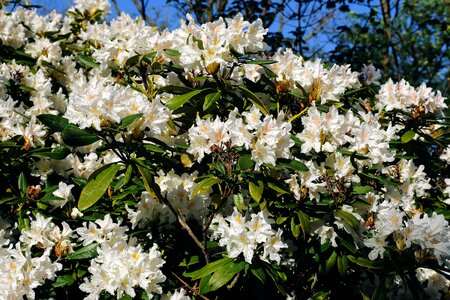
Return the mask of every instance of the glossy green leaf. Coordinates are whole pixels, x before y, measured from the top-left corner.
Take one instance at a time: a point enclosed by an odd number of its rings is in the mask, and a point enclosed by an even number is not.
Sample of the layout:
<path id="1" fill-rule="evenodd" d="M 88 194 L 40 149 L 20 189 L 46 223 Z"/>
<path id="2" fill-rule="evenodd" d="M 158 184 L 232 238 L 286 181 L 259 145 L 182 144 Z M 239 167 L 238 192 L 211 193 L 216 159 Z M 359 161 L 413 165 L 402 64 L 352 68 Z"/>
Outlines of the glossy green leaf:
<path id="1" fill-rule="evenodd" d="M 48 157 L 57 160 L 61 160 L 67 157 L 71 152 L 71 151 L 69 148 L 65 147 L 56 147 L 50 151 L 38 152 L 33 153 L 30 155 L 40 157 L 38 156 Z"/>
<path id="2" fill-rule="evenodd" d="M 348 255 L 347 258 L 353 263 L 366 268 L 373 269 L 382 269 L 384 268 L 380 265 L 372 261 L 362 257 L 357 257 L 357 258 L 351 255 Z"/>
<path id="3" fill-rule="evenodd" d="M 292 217 L 291 220 L 291 231 L 294 237 L 297 238 L 300 234 L 300 228 L 301 228 L 299 224 L 297 224 L 294 217 Z"/>
<path id="4" fill-rule="evenodd" d="M 416 133 L 414 131 L 410 130 L 406 132 L 401 136 L 401 142 L 403 143 L 407 143 L 413 139 Z"/>
<path id="5" fill-rule="evenodd" d="M 192 196 L 194 196 L 198 194 L 204 194 L 208 192 L 211 188 L 214 185 L 221 182 L 223 180 L 211 175 L 210 177 L 208 177 L 199 182 L 192 192 Z"/>
<path id="6" fill-rule="evenodd" d="M 218 92 L 208 94 L 205 98 L 205 100 L 203 104 L 203 111 L 205 111 L 220 99 L 222 94 L 221 93 L 220 91 L 216 91 Z"/>
<path id="7" fill-rule="evenodd" d="M 194 90 L 185 94 L 175 96 L 168 101 L 167 101 L 165 105 L 170 109 L 173 110 L 175 110 L 181 107 L 182 106 L 193 97 L 204 91 L 202 90 Z"/>
<path id="8" fill-rule="evenodd" d="M 227 257 L 224 257 L 216 261 L 212 262 L 209 263 L 200 269 L 192 272 L 184 273 L 183 275 L 187 277 L 189 277 L 193 280 L 196 280 L 210 274 L 214 272 L 222 266 L 232 261 L 232 259 Z"/>
<path id="9" fill-rule="evenodd" d="M 66 145 L 71 146 L 84 146 L 89 145 L 99 140 L 99 137 L 84 130 L 74 126 L 68 126 L 62 131 L 61 136 L 61 137 Z"/>
<path id="10" fill-rule="evenodd" d="M 248 60 L 244 63 L 249 64 L 253 64 L 264 65 L 268 65 L 273 64 L 278 62 L 274 60 Z"/>
<path id="11" fill-rule="evenodd" d="M 92 243 L 77 250 L 67 255 L 67 259 L 70 260 L 90 259 L 97 256 L 97 250 L 98 244 L 94 243 Z"/>
<path id="12" fill-rule="evenodd" d="M 36 117 L 42 123 L 49 128 L 49 133 L 61 132 L 69 125 L 69 121 L 65 118 L 58 115 L 48 114 L 43 114 Z"/>
<path id="13" fill-rule="evenodd" d="M 181 55 L 181 54 L 178 50 L 170 49 L 164 49 L 164 52 L 169 55 L 172 56 L 177 57 Z"/>
<path id="14" fill-rule="evenodd" d="M 75 280 L 72 275 L 60 275 L 58 276 L 57 276 L 56 280 L 53 284 L 52 283 L 53 287 L 57 287 L 70 286 L 75 282 Z"/>
<path id="15" fill-rule="evenodd" d="M 335 211 L 335 214 L 341 218 L 343 220 L 349 224 L 352 228 L 357 229 L 361 225 L 359 220 L 354 216 L 350 213 L 343 211 Z"/>
<path id="16" fill-rule="evenodd" d="M 297 214 L 300 222 L 300 226 L 303 232 L 303 236 L 305 240 L 306 238 L 306 237 L 310 232 L 310 223 L 309 216 L 303 212 L 302 211 L 298 211 Z"/>
<path id="17" fill-rule="evenodd" d="M 245 207 L 245 203 L 244 198 L 242 194 L 243 193 L 241 193 L 233 195 L 233 199 L 234 205 L 238 210 L 238 211 L 242 212 L 243 211 Z"/>
<path id="18" fill-rule="evenodd" d="M 279 161 L 279 165 L 283 166 L 290 169 L 302 172 L 306 172 L 309 171 L 308 167 L 303 163 L 299 161 L 295 160 L 290 160 L 280 159 Z"/>
<path id="19" fill-rule="evenodd" d="M 348 260 L 346 256 L 344 255 L 337 257 L 337 262 L 338 270 L 340 274 L 340 275 L 344 276 L 346 273 L 348 266 Z"/>
<path id="20" fill-rule="evenodd" d="M 250 265 L 250 270 L 255 277 L 256 277 L 264 284 L 266 279 L 266 275 L 263 268 L 260 266 L 253 264 Z"/>
<path id="21" fill-rule="evenodd" d="M 360 195 L 364 195 L 373 190 L 372 186 L 354 186 L 353 189 L 353 194 Z"/>
<path id="22" fill-rule="evenodd" d="M 243 86 L 238 86 L 238 87 L 242 92 L 244 96 L 248 99 L 262 112 L 266 115 L 268 115 L 270 112 L 260 98 L 257 96 L 252 92 Z"/>
<path id="23" fill-rule="evenodd" d="M 253 181 L 249 181 L 249 189 L 250 195 L 255 201 L 259 202 L 262 196 L 264 189 L 264 185 L 262 181 L 260 180 L 256 181 L 258 182 Z"/>
<path id="24" fill-rule="evenodd" d="M 101 65 L 95 61 L 91 56 L 81 55 L 79 55 L 78 58 L 79 62 L 80 62 L 84 65 L 88 67 L 95 68 L 99 67 Z"/>
<path id="25" fill-rule="evenodd" d="M 216 270 L 208 281 L 207 290 L 199 291 L 203 294 L 210 291 L 214 291 L 225 285 L 227 283 L 237 274 L 245 268 L 247 264 L 245 261 L 231 261 L 226 264 L 221 266 Z"/>
<path id="26" fill-rule="evenodd" d="M 144 148 L 148 150 L 149 151 L 157 153 L 164 153 L 167 151 L 163 149 L 156 145 L 152 144 L 144 144 Z"/>
<path id="27" fill-rule="evenodd" d="M 27 193 L 28 185 L 26 178 L 23 172 L 21 172 L 18 178 L 18 188 L 20 191 L 22 196 L 23 196 Z"/>
<path id="28" fill-rule="evenodd" d="M 133 114 L 126 117 L 122 118 L 119 124 L 118 125 L 118 129 L 124 129 L 139 119 L 143 116 L 143 113 L 139 113 L 137 114 Z"/>
<path id="29" fill-rule="evenodd" d="M 104 170 L 94 178 L 88 182 L 81 192 L 80 197 L 78 203 L 78 210 L 82 211 L 90 207 L 98 201 L 103 195 L 119 170 L 121 166 L 117 165 L 111 165 Z"/>
<path id="30" fill-rule="evenodd" d="M 325 272 L 328 272 L 335 266 L 337 258 L 337 254 L 334 250 L 333 252 L 327 260 L 326 263 Z"/>
<path id="31" fill-rule="evenodd" d="M 240 157 L 239 156 L 238 162 L 238 166 L 240 170 L 246 170 L 251 169 L 254 165 L 254 163 L 250 156 L 251 155 L 244 155 Z"/>

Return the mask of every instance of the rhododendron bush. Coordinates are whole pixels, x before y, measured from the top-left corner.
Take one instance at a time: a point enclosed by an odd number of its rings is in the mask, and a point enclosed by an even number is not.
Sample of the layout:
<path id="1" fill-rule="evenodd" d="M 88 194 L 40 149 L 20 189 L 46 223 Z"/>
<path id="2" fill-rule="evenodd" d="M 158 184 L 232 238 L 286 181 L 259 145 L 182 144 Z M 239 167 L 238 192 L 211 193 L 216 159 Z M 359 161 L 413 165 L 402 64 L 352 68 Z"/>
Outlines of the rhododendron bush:
<path id="1" fill-rule="evenodd" d="M 125 14 L 108 21 L 109 1 L 77 0 L 64 16 L 53 12 L 45 17 L 26 7 L 0 9 L 0 298 L 120 299 L 230 299 L 234 297 L 254 299 L 331 299 L 437 298 L 448 296 L 450 257 L 450 119 L 444 97 L 424 84 L 415 88 L 405 81 L 380 83 L 380 75 L 371 64 L 358 73 L 346 66 L 328 65 L 318 60 L 307 61 L 284 48 L 269 56 L 261 21 L 247 22 L 240 16 L 199 25 L 188 15 L 178 29 L 161 31 Z"/>

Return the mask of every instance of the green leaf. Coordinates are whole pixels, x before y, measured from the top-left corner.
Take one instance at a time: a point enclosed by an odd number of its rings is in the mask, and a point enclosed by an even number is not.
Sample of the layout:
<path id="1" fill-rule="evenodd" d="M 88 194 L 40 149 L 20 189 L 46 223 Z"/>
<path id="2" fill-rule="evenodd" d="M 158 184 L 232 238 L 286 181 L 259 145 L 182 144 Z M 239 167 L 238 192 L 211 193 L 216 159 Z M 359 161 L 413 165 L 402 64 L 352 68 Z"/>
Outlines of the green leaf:
<path id="1" fill-rule="evenodd" d="M 224 257 L 216 261 L 209 263 L 200 269 L 192 272 L 184 273 L 183 275 L 187 277 L 189 277 L 193 280 L 196 280 L 212 273 L 218 269 L 222 266 L 232 261 L 232 259 L 227 257 Z"/>
<path id="2" fill-rule="evenodd" d="M 401 142 L 403 143 L 407 143 L 413 139 L 415 135 L 415 132 L 411 130 L 410 130 L 406 132 L 401 136 Z"/>
<path id="3" fill-rule="evenodd" d="M 22 196 L 23 196 L 27 194 L 28 184 L 25 176 L 23 172 L 21 172 L 18 178 L 18 188 L 20 191 Z"/>
<path id="4" fill-rule="evenodd" d="M 90 207 L 98 201 L 102 196 L 105 192 L 119 170 L 121 165 L 111 165 L 104 170 L 93 179 L 89 181 L 82 191 L 78 203 L 78 210 L 82 211 Z"/>
<path id="5" fill-rule="evenodd" d="M 47 151 L 41 152 L 37 152 L 30 154 L 33 156 L 38 156 L 36 157 L 42 156 L 51 158 L 57 160 L 61 160 L 67 157 L 71 152 L 71 151 L 69 148 L 65 147 L 55 147 L 51 152 Z"/>
<path id="6" fill-rule="evenodd" d="M 100 64 L 95 61 L 91 56 L 81 55 L 79 55 L 78 58 L 79 62 L 80 62 L 86 66 L 89 67 L 96 68 L 100 66 Z"/>
<path id="7" fill-rule="evenodd" d="M 252 160 L 250 155 L 244 155 L 240 157 L 239 156 L 238 162 L 238 166 L 240 170 L 246 170 L 251 169 L 254 165 L 254 164 L 253 160 Z"/>
<path id="8" fill-rule="evenodd" d="M 65 118 L 58 115 L 46 114 L 41 115 L 37 116 L 37 119 L 42 123 L 49 128 L 49 133 L 61 132 L 69 125 L 69 121 Z"/>
<path id="9" fill-rule="evenodd" d="M 203 104 L 203 111 L 205 111 L 221 98 L 221 94 L 222 95 L 220 91 L 216 91 L 218 92 L 208 94 L 205 98 L 205 100 Z"/>
<path id="10" fill-rule="evenodd" d="M 169 55 L 172 56 L 177 57 L 181 55 L 181 54 L 178 50 L 168 49 L 164 49 L 164 52 Z"/>
<path id="11" fill-rule="evenodd" d="M 194 90 L 185 94 L 175 96 L 168 101 L 167 101 L 165 105 L 170 109 L 173 110 L 175 110 L 179 108 L 183 105 L 193 97 L 204 91 L 205 90 Z"/>
<path id="12" fill-rule="evenodd" d="M 23 86 L 19 86 L 19 89 L 26 91 L 28 91 L 33 92 L 37 90 L 32 87 L 25 85 L 21 85 Z"/>
<path id="13" fill-rule="evenodd" d="M 264 185 L 262 181 L 260 180 L 256 181 L 258 182 L 250 181 L 249 182 L 249 191 L 251 196 L 255 201 L 259 202 L 262 196 L 264 189 Z"/>
<path id="14" fill-rule="evenodd" d="M 208 177 L 199 182 L 192 192 L 192 197 L 193 197 L 198 194 L 204 194 L 209 191 L 212 186 L 216 184 L 221 182 L 223 180 L 211 175 L 210 177 Z"/>
<path id="15" fill-rule="evenodd" d="M 308 235 L 310 231 L 310 223 L 309 216 L 303 212 L 301 211 L 299 211 L 297 212 L 300 223 L 300 227 L 302 228 L 304 239 L 306 239 L 306 235 Z"/>
<path id="16" fill-rule="evenodd" d="M 279 165 L 290 169 L 302 172 L 306 172 L 309 171 L 308 167 L 303 163 L 299 161 L 295 160 L 281 159 L 278 160 Z"/>
<path id="17" fill-rule="evenodd" d="M 372 261 L 364 258 L 363 257 L 359 257 L 357 258 L 351 255 L 348 255 L 347 258 L 353 263 L 366 268 L 373 269 L 382 269 L 384 268 L 380 265 L 378 265 Z"/>
<path id="18" fill-rule="evenodd" d="M 337 254 L 334 250 L 333 252 L 327 260 L 326 263 L 325 272 L 329 272 L 334 266 L 336 263 L 337 258 Z"/>
<path id="19" fill-rule="evenodd" d="M 165 150 L 161 148 L 156 145 L 152 144 L 144 144 L 144 148 L 145 148 L 150 151 L 152 152 L 159 153 L 163 153 L 167 152 Z"/>
<path id="20" fill-rule="evenodd" d="M 74 252 L 67 255 L 67 259 L 70 260 L 90 259 L 97 256 L 97 249 L 98 245 L 97 243 L 93 243 L 83 247 Z"/>
<path id="21" fill-rule="evenodd" d="M 231 261 L 226 264 L 221 266 L 215 271 L 211 277 L 208 282 L 207 289 L 199 292 L 204 294 L 210 291 L 214 291 L 218 289 L 224 285 L 231 280 L 234 276 L 245 268 L 247 264 L 245 261 Z"/>
<path id="22" fill-rule="evenodd" d="M 245 207 L 245 203 L 244 198 L 242 194 L 243 193 L 238 193 L 240 194 L 234 194 L 233 197 L 233 201 L 235 206 L 238 210 L 238 211 L 242 212 L 243 211 Z"/>
<path id="23" fill-rule="evenodd" d="M 399 185 L 392 181 L 387 178 L 382 177 L 369 173 L 360 173 L 360 174 L 369 178 L 375 179 L 381 183 L 387 185 L 388 185 L 395 187 L 399 187 L 397 186 Z"/>
<path id="24" fill-rule="evenodd" d="M 266 115 L 267 115 L 270 113 L 269 111 L 264 104 L 261 99 L 252 92 L 246 88 L 242 86 L 238 86 L 239 89 L 243 92 L 244 96 L 250 100 L 258 109 Z"/>
<path id="25" fill-rule="evenodd" d="M 372 186 L 354 186 L 353 189 L 353 194 L 360 195 L 364 195 L 373 190 Z"/>
<path id="26" fill-rule="evenodd" d="M 264 284 L 266 279 L 266 275 L 263 268 L 260 266 L 254 265 L 256 264 L 251 264 L 250 266 L 250 270 L 255 277 L 256 277 Z"/>
<path id="27" fill-rule="evenodd" d="M 267 65 L 277 63 L 277 61 L 273 60 L 248 60 L 244 63 L 249 64 Z"/>
<path id="28" fill-rule="evenodd" d="M 361 225 L 359 220 L 354 216 L 350 213 L 343 211 L 339 210 L 341 211 L 335 211 L 335 214 L 350 225 L 352 228 L 357 229 Z"/>
<path id="29" fill-rule="evenodd" d="M 285 194 L 288 194 L 291 193 L 287 190 L 282 189 L 282 188 L 275 184 L 271 182 L 268 182 L 268 187 L 272 189 L 273 190 L 274 190 L 278 193 L 277 196 Z"/>
<path id="30" fill-rule="evenodd" d="M 134 160 L 137 164 L 136 165 L 140 174 L 146 190 L 151 196 L 152 197 L 156 199 L 160 199 L 156 193 L 154 188 L 156 187 L 153 183 L 153 176 L 147 166 L 138 160 Z"/>
<path id="31" fill-rule="evenodd" d="M 99 140 L 99 137 L 84 130 L 74 126 L 68 126 L 62 131 L 61 136 L 61 137 L 66 145 L 71 146 L 82 146 L 89 145 Z"/>
<path id="32" fill-rule="evenodd" d="M 137 114 L 133 114 L 125 117 L 121 119 L 120 123 L 118 125 L 118 129 L 124 129 L 143 116 L 143 113 L 139 113 Z"/>
<path id="33" fill-rule="evenodd" d="M 300 227 L 301 229 L 300 225 L 295 222 L 295 218 L 293 216 L 291 219 L 291 229 L 292 233 L 295 238 L 299 238 L 298 237 L 300 233 Z"/>
<path id="34" fill-rule="evenodd" d="M 337 257 L 337 262 L 338 270 L 340 274 L 340 275 L 344 276 L 346 273 L 348 265 L 348 260 L 346 256 L 345 255 Z"/>
<path id="35" fill-rule="evenodd" d="M 57 287 L 70 286 L 75 282 L 75 280 L 72 275 L 59 275 L 54 283 L 53 282 L 53 287 Z"/>

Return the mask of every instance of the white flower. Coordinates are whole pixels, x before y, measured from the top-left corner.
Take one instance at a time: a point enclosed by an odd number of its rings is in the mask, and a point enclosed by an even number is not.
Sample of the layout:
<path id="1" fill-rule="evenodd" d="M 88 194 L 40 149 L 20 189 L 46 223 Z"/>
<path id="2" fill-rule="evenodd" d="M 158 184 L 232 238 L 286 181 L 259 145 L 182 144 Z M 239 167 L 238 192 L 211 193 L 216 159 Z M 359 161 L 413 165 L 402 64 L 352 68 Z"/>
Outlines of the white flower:
<path id="1" fill-rule="evenodd" d="M 73 199 L 73 194 L 72 196 L 71 190 L 74 186 L 73 184 L 69 185 L 63 182 L 60 182 L 57 190 L 53 192 L 54 196 L 62 198 L 64 200 L 53 200 L 48 202 L 53 206 L 62 207 L 66 204 L 71 200 Z"/>
<path id="2" fill-rule="evenodd" d="M 332 246 L 335 247 L 337 247 L 336 238 L 338 237 L 336 233 L 332 227 L 324 225 L 322 225 L 313 232 L 318 235 L 322 244 L 323 244 L 328 241 L 330 241 Z"/>
<path id="3" fill-rule="evenodd" d="M 286 248 L 289 246 L 281 240 L 282 229 L 278 229 L 277 233 L 274 235 L 270 236 L 264 244 L 264 251 L 262 257 L 261 255 L 261 259 L 267 262 L 270 262 L 267 258 L 268 255 L 270 259 L 271 260 L 277 262 L 279 265 L 281 258 L 281 254 L 280 256 L 279 252 L 282 248 Z"/>
<path id="4" fill-rule="evenodd" d="M 369 254 L 369 258 L 370 260 L 374 260 L 378 258 L 378 257 L 383 258 L 384 256 L 385 249 L 386 245 L 386 235 L 374 233 L 372 237 L 365 240 L 364 243 L 366 247 L 372 248 L 371 252 Z"/>
<path id="5" fill-rule="evenodd" d="M 79 209 L 75 207 L 73 209 L 72 207 L 71 215 L 70 213 L 72 219 L 76 219 L 82 217 L 84 215 L 81 211 L 77 210 Z"/>

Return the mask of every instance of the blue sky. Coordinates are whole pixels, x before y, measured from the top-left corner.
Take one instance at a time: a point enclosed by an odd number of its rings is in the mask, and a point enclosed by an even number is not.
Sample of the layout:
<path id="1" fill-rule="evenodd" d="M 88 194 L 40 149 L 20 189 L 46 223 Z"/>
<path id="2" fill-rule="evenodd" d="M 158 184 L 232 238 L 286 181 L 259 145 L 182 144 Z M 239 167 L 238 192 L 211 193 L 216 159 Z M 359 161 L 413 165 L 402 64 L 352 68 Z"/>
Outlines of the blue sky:
<path id="1" fill-rule="evenodd" d="M 179 24 L 179 18 L 181 18 L 181 15 L 177 16 L 177 12 L 166 4 L 166 0 L 148 0 L 149 5 L 147 11 L 153 19 L 156 19 L 157 24 L 167 24 L 170 29 L 176 28 Z M 51 11 L 49 10 L 56 9 L 58 12 L 62 12 L 72 5 L 73 1 L 71 0 L 32 0 L 32 4 L 40 5 L 46 10 Z M 116 0 L 120 10 L 125 12 L 129 14 L 134 17 L 138 17 L 139 15 L 134 4 L 133 4 L 131 0 Z M 114 8 L 111 4 L 111 12 L 110 17 L 113 18 L 117 16 Z"/>

